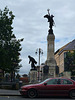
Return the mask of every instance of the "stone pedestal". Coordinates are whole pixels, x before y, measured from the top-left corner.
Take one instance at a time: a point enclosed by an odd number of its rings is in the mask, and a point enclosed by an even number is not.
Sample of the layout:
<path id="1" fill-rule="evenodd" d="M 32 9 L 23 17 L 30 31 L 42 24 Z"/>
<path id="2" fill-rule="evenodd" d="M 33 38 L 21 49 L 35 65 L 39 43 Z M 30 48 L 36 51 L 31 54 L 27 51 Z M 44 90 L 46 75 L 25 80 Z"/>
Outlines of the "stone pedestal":
<path id="1" fill-rule="evenodd" d="M 65 71 L 67 72 L 63 72 L 63 77 L 69 78 L 70 80 L 71 76 L 71 72 L 69 71 L 70 72 Z"/>
<path id="2" fill-rule="evenodd" d="M 49 79 L 51 77 L 55 77 L 56 75 L 55 76 L 55 71 L 56 61 L 54 55 L 54 46 L 55 48 L 54 43 L 55 38 L 54 34 L 48 34 L 47 39 L 47 59 L 45 63 L 45 65 L 49 66 L 49 70 L 48 75 Z"/>
<path id="3" fill-rule="evenodd" d="M 31 70 L 30 71 L 30 83 L 36 83 L 37 81 L 37 70 L 33 70 L 35 69 Z"/>

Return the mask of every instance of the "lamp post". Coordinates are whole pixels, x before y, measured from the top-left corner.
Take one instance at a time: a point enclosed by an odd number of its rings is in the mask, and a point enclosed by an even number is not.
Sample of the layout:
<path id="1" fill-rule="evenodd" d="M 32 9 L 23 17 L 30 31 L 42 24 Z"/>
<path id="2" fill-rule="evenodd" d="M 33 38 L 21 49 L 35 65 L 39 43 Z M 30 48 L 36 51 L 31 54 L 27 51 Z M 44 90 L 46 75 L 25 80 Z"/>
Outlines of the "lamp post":
<path id="1" fill-rule="evenodd" d="M 40 48 L 36 49 L 36 52 L 34 53 L 39 54 L 39 67 L 40 65 L 40 54 L 43 54 L 43 50 Z"/>
<path id="2" fill-rule="evenodd" d="M 40 48 L 36 49 L 36 52 L 34 53 L 39 54 L 39 65 L 37 66 L 38 74 L 37 79 L 38 77 L 38 81 L 40 81 L 40 54 L 43 54 L 43 50 Z"/>

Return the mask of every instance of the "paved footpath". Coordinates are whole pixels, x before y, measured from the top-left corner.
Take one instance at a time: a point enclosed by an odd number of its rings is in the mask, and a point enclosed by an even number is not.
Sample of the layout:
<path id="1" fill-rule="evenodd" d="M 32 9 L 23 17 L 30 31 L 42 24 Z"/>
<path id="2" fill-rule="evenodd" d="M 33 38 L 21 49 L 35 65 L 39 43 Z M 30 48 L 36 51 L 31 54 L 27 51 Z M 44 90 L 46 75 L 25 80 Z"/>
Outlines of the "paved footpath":
<path id="1" fill-rule="evenodd" d="M 10 90 L 0 89 L 0 96 L 20 96 L 19 90 Z"/>

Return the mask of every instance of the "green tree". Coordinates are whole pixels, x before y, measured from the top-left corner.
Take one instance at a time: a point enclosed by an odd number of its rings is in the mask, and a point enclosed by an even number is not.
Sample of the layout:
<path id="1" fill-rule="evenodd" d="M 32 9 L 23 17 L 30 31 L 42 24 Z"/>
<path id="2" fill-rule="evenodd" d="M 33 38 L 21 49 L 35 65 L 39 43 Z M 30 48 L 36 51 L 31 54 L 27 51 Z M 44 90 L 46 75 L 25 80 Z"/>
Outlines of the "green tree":
<path id="1" fill-rule="evenodd" d="M 65 71 L 71 71 L 71 75 L 74 76 L 75 74 L 75 51 L 71 52 L 66 52 L 66 56 L 64 61 L 65 65 Z"/>
<path id="2" fill-rule="evenodd" d="M 9 10 L 6 6 L 3 11 L 1 9 L 0 12 L 0 69 L 1 69 L 6 72 L 10 72 L 11 74 L 11 80 L 12 80 L 15 74 L 15 72 L 16 72 L 20 69 L 21 65 L 19 64 L 21 60 L 19 57 L 20 55 L 20 51 L 22 50 L 21 43 L 19 42 L 23 41 L 23 39 L 19 39 L 17 40 L 15 35 L 13 33 L 12 29 L 13 29 L 12 25 L 14 17 L 15 17 L 12 12 L 13 11 L 9 11 Z"/>

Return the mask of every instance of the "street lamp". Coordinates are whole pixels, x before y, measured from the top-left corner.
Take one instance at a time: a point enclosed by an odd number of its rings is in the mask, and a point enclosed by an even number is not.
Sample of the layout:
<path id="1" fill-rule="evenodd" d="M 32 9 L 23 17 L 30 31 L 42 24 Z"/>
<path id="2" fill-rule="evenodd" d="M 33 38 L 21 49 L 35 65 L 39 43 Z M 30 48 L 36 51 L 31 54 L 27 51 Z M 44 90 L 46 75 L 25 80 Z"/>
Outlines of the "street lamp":
<path id="1" fill-rule="evenodd" d="M 38 77 L 37 75 L 38 81 L 40 81 L 40 54 L 43 54 L 43 50 L 40 48 L 36 49 L 36 52 L 34 53 L 39 54 L 39 65 L 37 67 L 38 75 L 37 73 Z"/>
<path id="2" fill-rule="evenodd" d="M 34 53 L 39 54 L 39 67 L 40 65 L 40 54 L 43 54 L 43 50 L 40 48 L 35 50 L 37 51 Z"/>

